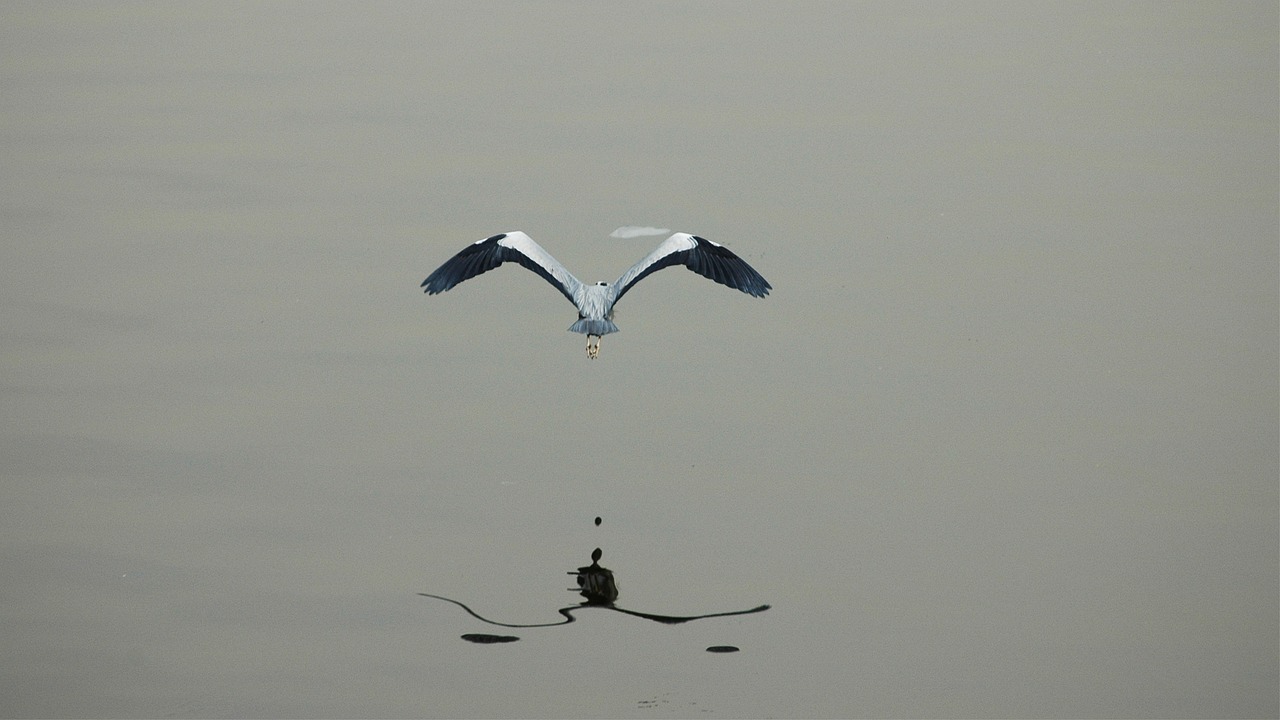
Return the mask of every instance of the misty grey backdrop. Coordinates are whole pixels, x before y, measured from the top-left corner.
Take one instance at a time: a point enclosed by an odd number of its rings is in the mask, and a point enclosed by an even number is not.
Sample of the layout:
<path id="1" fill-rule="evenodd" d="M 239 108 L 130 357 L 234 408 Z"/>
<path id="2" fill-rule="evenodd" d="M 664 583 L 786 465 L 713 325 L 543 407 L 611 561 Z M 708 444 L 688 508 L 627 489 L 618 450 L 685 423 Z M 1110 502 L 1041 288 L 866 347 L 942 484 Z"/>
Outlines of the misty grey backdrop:
<path id="1" fill-rule="evenodd" d="M 0 716 L 771 716 L 1276 717 L 1279 436 L 1276 3 L 890 3 L 5 3 L 0 6 L 0 300 L 0 477 Z M 420 279 L 467 243 L 505 230 L 525 230 L 584 280 L 613 279 L 659 240 L 607 238 L 624 223 L 697 232 L 734 249 L 775 285 L 758 301 L 676 269 L 650 276 L 624 299 L 598 362 L 586 359 L 570 305 L 533 273 L 506 266 L 434 298 L 419 293 Z M 622 607 L 677 616 L 773 605 L 761 614 L 668 627 L 600 610 L 498 647 L 467 644 L 460 634 L 500 631 L 418 591 L 450 596 L 507 623 L 553 622 L 575 596 L 565 590 L 596 546 L 619 580 Z"/>

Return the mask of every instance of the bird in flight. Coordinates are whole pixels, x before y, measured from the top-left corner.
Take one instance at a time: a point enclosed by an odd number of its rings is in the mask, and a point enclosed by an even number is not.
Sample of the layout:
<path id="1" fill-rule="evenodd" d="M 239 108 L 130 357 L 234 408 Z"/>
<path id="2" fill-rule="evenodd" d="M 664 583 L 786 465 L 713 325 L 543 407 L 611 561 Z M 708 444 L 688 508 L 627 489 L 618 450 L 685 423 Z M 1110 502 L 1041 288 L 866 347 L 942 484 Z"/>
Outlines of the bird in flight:
<path id="1" fill-rule="evenodd" d="M 601 336 L 619 331 L 612 319 L 614 306 L 631 287 L 653 272 L 674 265 L 683 265 L 702 276 L 755 297 L 765 297 L 772 287 L 757 271 L 724 246 L 688 233 L 675 233 L 613 282 L 582 283 L 560 263 L 525 233 L 515 231 L 492 236 L 469 245 L 429 275 L 421 285 L 430 296 L 444 291 L 511 260 L 541 276 L 564 295 L 578 309 L 579 319 L 567 330 L 587 335 L 586 355 L 593 360 L 598 356 Z"/>

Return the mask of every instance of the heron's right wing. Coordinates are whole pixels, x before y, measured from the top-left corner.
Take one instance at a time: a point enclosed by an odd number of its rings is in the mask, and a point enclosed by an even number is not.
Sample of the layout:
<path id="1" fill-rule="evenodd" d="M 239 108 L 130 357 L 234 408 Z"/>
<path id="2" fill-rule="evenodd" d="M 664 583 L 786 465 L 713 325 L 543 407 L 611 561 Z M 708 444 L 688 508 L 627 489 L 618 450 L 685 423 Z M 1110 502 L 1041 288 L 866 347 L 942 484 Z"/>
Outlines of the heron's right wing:
<path id="1" fill-rule="evenodd" d="M 635 264 L 616 281 L 615 303 L 635 284 L 655 271 L 676 265 L 683 265 L 694 272 L 714 281 L 756 297 L 766 297 L 772 286 L 752 267 L 726 247 L 689 233 L 676 233 L 671 236 L 647 256 Z"/>
<path id="2" fill-rule="evenodd" d="M 468 246 L 442 265 L 423 281 L 422 286 L 427 294 L 437 294 L 448 290 L 460 283 L 497 267 L 505 262 L 514 261 L 543 277 L 573 303 L 575 291 L 582 285 L 567 269 L 526 234 L 518 230 L 492 236 Z"/>

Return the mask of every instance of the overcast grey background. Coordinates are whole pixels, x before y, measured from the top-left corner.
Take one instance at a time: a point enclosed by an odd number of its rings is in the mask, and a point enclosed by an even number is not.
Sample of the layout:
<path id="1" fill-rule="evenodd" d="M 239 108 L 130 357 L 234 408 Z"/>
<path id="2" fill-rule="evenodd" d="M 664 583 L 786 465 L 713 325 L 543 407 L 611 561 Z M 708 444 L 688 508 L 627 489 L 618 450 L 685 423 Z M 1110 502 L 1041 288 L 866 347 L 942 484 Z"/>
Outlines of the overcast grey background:
<path id="1" fill-rule="evenodd" d="M 0 302 L 0 640 L 2 716 L 1276 717 L 1278 707 L 1278 335 L 1277 8 L 1275 3 L 584 3 L 580 4 L 68 3 L 0 3 Z M 625 297 L 598 361 L 587 361 L 569 304 L 534 274 L 506 266 L 437 297 L 420 294 L 420 279 L 466 244 L 500 231 L 524 229 L 584 280 L 613 279 L 660 240 L 607 238 L 623 223 L 687 230 L 729 245 L 772 281 L 774 293 L 758 301 L 677 269 L 654 274 Z M 624 608 L 681 615 L 774 605 L 767 613 L 670 627 L 599 610 L 499 647 L 464 643 L 461 633 L 502 631 L 416 592 L 446 594 L 504 622 L 552 622 L 593 547 L 617 574 Z"/>

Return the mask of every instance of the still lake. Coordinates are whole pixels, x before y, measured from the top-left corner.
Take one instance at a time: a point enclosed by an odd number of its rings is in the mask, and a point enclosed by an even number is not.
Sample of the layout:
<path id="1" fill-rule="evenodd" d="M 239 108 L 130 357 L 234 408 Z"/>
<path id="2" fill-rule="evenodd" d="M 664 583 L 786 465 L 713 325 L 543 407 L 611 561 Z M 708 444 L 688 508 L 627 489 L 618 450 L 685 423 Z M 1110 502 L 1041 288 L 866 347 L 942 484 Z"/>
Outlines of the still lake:
<path id="1" fill-rule="evenodd" d="M 0 716 L 57 717 L 1274 717 L 1280 713 L 1280 267 L 1276 3 L 9 3 L 0 5 Z M 609 238 L 618 225 L 658 225 L 725 243 L 773 283 L 769 298 L 754 300 L 675 267 L 649 276 L 621 302 L 598 360 L 566 331 L 577 315 L 541 278 L 513 264 L 427 298 L 419 283 L 467 243 L 504 231 L 524 230 L 586 282 L 614 279 L 662 238 Z M 758 612 L 665 623 L 581 602 L 572 572 L 599 558 L 614 573 L 618 609 L 663 616 Z"/>

